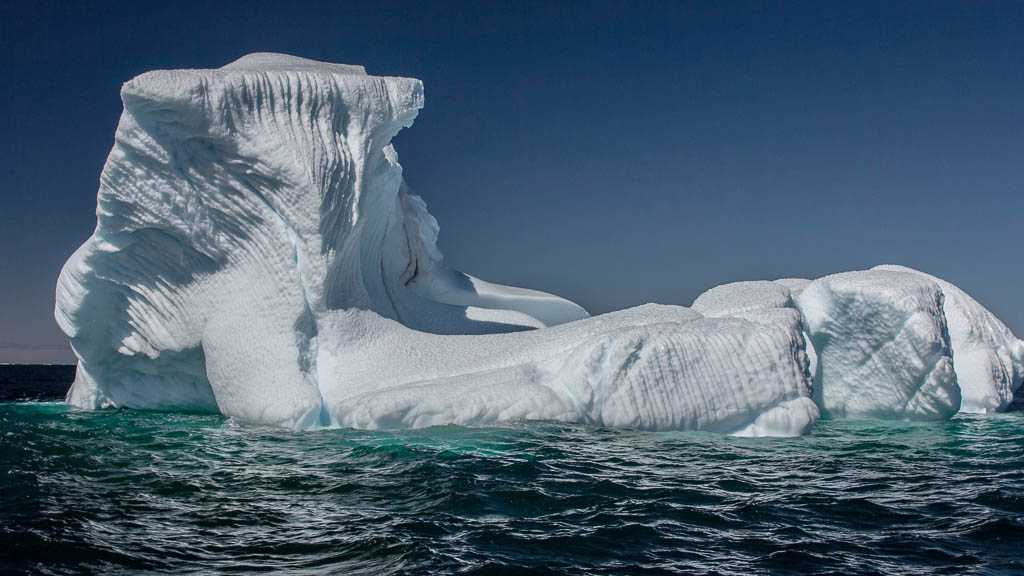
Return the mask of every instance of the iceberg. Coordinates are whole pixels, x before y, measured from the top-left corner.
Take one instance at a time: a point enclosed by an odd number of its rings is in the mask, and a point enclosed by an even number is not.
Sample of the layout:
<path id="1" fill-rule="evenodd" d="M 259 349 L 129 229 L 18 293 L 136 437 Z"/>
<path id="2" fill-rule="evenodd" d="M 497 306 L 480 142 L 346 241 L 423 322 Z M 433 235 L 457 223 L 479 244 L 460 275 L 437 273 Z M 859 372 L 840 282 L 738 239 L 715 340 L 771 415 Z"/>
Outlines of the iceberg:
<path id="1" fill-rule="evenodd" d="M 285 55 L 258 53 L 214 70 L 152 70 L 125 83 L 121 92 L 124 109 L 99 183 L 96 231 L 66 262 L 57 283 L 55 316 L 78 358 L 77 376 L 66 400 L 75 407 L 205 411 L 257 423 L 304 429 L 331 427 L 408 428 L 450 424 L 472 426 L 530 418 L 650 430 L 705 430 L 743 436 L 791 436 L 807 433 L 819 418 L 941 419 L 959 412 L 1005 411 L 1024 378 L 1024 345 L 990 312 L 953 284 L 909 268 L 889 266 L 810 279 L 739 282 L 714 287 L 698 297 L 690 308 L 651 304 L 592 317 L 574 302 L 536 290 L 493 284 L 448 267 L 437 245 L 439 227 L 422 198 L 409 191 L 391 139 L 411 124 L 424 104 L 423 85 L 416 79 L 369 76 L 362 67 L 318 62 Z"/>
<path id="2" fill-rule="evenodd" d="M 80 362 L 67 402 L 81 408 L 117 407 L 218 412 L 241 420 L 302 429 L 347 426 L 369 429 L 453 425 L 483 425 L 515 419 L 544 419 L 653 430 L 702 429 L 742 436 L 805 434 L 817 418 L 800 317 L 792 309 L 749 318 L 708 316 L 679 306 L 648 305 L 594 317 L 570 301 L 538 291 L 489 283 L 447 267 L 436 243 L 439 228 L 422 199 L 409 191 L 391 139 L 413 122 L 424 101 L 422 84 L 416 79 L 369 76 L 362 67 L 324 63 L 278 54 L 252 54 L 219 69 L 151 71 L 126 82 L 121 92 L 124 109 L 99 183 L 96 231 L 67 261 L 58 280 L 55 316 Z"/>

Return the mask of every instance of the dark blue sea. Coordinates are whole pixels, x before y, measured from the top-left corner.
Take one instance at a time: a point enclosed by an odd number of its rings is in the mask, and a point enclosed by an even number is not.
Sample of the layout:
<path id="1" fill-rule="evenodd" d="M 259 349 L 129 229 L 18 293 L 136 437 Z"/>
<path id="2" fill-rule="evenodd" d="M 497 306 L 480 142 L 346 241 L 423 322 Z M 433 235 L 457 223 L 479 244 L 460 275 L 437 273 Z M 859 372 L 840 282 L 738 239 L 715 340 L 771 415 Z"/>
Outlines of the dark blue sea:
<path id="1" fill-rule="evenodd" d="M 322 431 L 297 432 L 243 424 L 219 416 L 116 411 L 87 412 L 69 408 L 58 399 L 68 385 L 60 377 L 7 376 L 0 401 L 0 572 L 55 574 L 248 573 L 469 574 L 1024 574 L 1024 409 L 987 417 L 962 416 L 939 423 L 820 422 L 809 437 L 782 439 L 740 439 L 700 433 L 657 434 L 550 423 L 524 423 L 492 428 L 443 427 L 401 432 Z"/>

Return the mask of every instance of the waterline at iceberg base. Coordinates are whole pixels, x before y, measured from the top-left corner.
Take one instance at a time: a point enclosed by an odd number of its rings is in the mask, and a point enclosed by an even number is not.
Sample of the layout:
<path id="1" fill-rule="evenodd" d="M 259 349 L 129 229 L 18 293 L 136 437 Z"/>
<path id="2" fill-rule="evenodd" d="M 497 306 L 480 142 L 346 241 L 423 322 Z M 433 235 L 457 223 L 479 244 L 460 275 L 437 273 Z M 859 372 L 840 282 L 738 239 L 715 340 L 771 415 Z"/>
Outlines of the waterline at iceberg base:
<path id="1" fill-rule="evenodd" d="M 68 401 L 74 406 L 215 412 L 246 421 L 290 427 L 416 428 L 442 424 L 483 425 L 512 420 L 548 420 L 651 430 L 702 430 L 747 436 L 800 435 L 820 418 L 945 419 L 959 412 L 1005 411 L 1024 376 L 1024 345 L 997 318 L 955 286 L 912 269 L 890 266 L 809 280 L 791 279 L 730 284 L 703 293 L 690 308 L 652 304 L 594 317 L 572 302 L 539 291 L 496 285 L 447 268 L 436 244 L 438 227 L 422 199 L 407 190 L 391 139 L 411 123 L 424 102 L 421 82 L 413 79 L 368 76 L 362 68 L 271 54 L 252 54 L 216 70 L 150 71 L 122 87 L 124 110 L 99 185 L 96 232 L 66 263 L 57 285 L 56 317 L 80 360 Z"/>

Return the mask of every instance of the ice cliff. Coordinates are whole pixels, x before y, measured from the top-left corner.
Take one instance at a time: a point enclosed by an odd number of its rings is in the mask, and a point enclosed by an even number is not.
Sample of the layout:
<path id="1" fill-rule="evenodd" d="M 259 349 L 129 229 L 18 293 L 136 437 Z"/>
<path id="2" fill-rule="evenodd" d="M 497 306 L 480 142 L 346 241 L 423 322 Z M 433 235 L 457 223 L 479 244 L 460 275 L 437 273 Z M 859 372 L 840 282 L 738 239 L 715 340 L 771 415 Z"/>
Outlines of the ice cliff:
<path id="1" fill-rule="evenodd" d="M 806 432 L 820 415 L 921 418 L 947 417 L 960 408 L 985 411 L 1005 408 L 1021 381 L 1024 346 L 994 316 L 952 285 L 910 270 L 858 272 L 810 281 L 796 279 L 722 286 L 703 295 L 691 307 L 649 305 L 595 317 L 571 302 L 543 292 L 492 284 L 446 267 L 436 242 L 439 227 L 422 200 L 407 190 L 391 139 L 412 123 L 423 103 L 422 84 L 414 79 L 368 76 L 361 67 L 327 64 L 283 55 L 252 54 L 216 70 L 150 71 L 122 87 L 124 110 L 99 185 L 96 232 L 66 263 L 57 285 L 56 317 L 80 359 L 68 401 L 75 406 L 212 411 L 248 421 L 300 428 L 347 426 L 366 428 L 415 427 L 439 424 L 479 425 L 514 419 L 548 419 L 655 430 L 700 429 L 743 435 L 794 435 Z"/>

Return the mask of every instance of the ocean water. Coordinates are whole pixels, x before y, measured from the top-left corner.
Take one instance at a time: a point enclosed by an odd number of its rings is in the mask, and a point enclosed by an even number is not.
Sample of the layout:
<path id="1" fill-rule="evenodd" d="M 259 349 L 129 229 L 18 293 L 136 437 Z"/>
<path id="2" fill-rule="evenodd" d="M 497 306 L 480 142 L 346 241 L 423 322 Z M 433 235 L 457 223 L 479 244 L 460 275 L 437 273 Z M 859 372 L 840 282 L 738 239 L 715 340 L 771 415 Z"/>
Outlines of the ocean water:
<path id="1" fill-rule="evenodd" d="M 402 432 L 321 431 L 296 432 L 243 424 L 218 416 L 119 411 L 81 412 L 56 401 L 0 402 L 0 573 L 156 573 L 555 574 L 1024 574 L 1024 411 L 935 423 L 821 422 L 808 437 L 783 439 L 741 439 L 701 433 L 646 433 L 550 423 L 517 423 L 491 428 L 442 427 Z"/>

